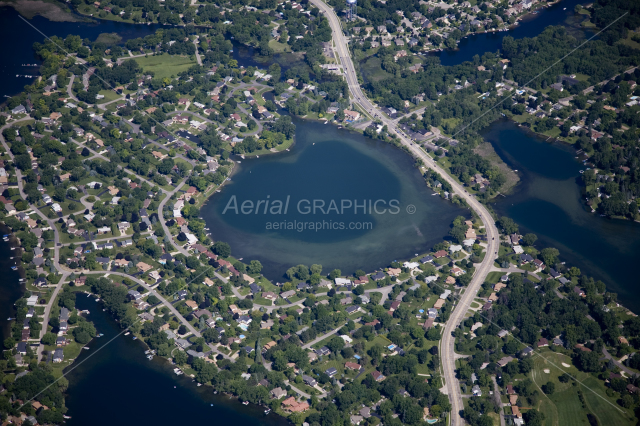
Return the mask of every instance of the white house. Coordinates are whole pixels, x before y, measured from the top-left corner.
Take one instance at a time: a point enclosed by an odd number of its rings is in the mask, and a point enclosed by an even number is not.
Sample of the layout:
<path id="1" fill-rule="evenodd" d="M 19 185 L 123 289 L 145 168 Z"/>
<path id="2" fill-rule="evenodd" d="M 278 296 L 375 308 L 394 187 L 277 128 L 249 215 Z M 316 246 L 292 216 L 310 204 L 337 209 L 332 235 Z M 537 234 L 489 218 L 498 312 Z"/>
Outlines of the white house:
<path id="1" fill-rule="evenodd" d="M 351 285 L 352 283 L 349 279 L 341 278 L 336 278 L 335 281 L 336 286 L 342 286 Z"/>

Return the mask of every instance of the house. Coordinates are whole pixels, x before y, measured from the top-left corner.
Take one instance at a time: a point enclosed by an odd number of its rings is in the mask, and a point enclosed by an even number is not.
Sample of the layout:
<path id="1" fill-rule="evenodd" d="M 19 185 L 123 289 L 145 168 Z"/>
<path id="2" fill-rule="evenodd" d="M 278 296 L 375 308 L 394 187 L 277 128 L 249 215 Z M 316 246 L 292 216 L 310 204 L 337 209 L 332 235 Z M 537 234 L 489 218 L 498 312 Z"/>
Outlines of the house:
<path id="1" fill-rule="evenodd" d="M 346 308 L 346 312 L 348 316 L 349 315 L 359 312 L 363 311 L 362 310 L 360 306 L 356 305 L 357 306 L 351 306 Z"/>
<path id="2" fill-rule="evenodd" d="M 482 392 L 481 389 L 479 385 L 474 385 L 472 388 L 472 392 L 474 396 L 482 396 Z"/>
<path id="3" fill-rule="evenodd" d="M 551 268 L 550 267 L 549 274 L 550 276 L 555 279 L 559 278 L 562 274 L 558 273 L 555 269 Z"/>
<path id="4" fill-rule="evenodd" d="M 356 111 L 352 111 L 347 109 L 344 110 L 345 118 L 346 120 L 355 121 L 359 119 L 360 117 L 360 113 Z"/>
<path id="5" fill-rule="evenodd" d="M 143 262 L 138 262 L 136 266 L 139 272 L 143 273 L 143 274 L 147 272 L 153 268 L 152 266 L 147 264 Z"/>
<path id="6" fill-rule="evenodd" d="M 278 297 L 279 296 L 272 292 L 263 292 L 261 297 L 267 300 L 275 301 Z"/>
<path id="7" fill-rule="evenodd" d="M 273 399 L 280 399 L 288 394 L 287 393 L 287 392 L 279 387 L 278 387 L 271 390 L 270 393 Z"/>
<path id="8" fill-rule="evenodd" d="M 362 422 L 364 418 L 362 416 L 356 415 L 351 415 L 350 417 L 350 421 L 352 425 L 358 425 Z"/>
<path id="9" fill-rule="evenodd" d="M 385 376 L 381 373 L 377 371 L 373 371 L 371 374 L 373 377 L 375 381 L 380 382 L 384 380 L 385 378 Z"/>
<path id="10" fill-rule="evenodd" d="M 280 293 L 280 297 L 286 299 L 295 295 L 296 294 L 295 290 L 291 290 Z"/>
<path id="11" fill-rule="evenodd" d="M 294 397 L 290 397 L 282 402 L 282 406 L 283 410 L 293 413 L 296 412 L 303 412 L 309 409 L 309 404 L 306 402 L 297 402 Z"/>
<path id="12" fill-rule="evenodd" d="M 388 268 L 388 274 L 393 277 L 394 276 L 398 276 L 402 272 L 400 268 Z"/>
<path id="13" fill-rule="evenodd" d="M 315 379 L 309 376 L 305 375 L 303 375 L 302 378 L 303 378 L 303 382 L 308 385 L 313 387 L 316 386 L 317 382 Z"/>
<path id="14" fill-rule="evenodd" d="M 129 290 L 127 294 L 127 298 L 131 301 L 137 301 L 141 299 L 142 299 L 142 294 L 137 291 L 133 290 Z"/>
<path id="15" fill-rule="evenodd" d="M 437 259 L 442 258 L 447 256 L 447 252 L 443 250 L 440 250 L 436 252 L 433 257 Z"/>
<path id="16" fill-rule="evenodd" d="M 532 262 L 533 264 L 536 268 L 534 272 L 536 273 L 541 271 L 543 270 L 545 266 L 543 262 L 542 261 L 538 259 L 534 259 Z"/>
<path id="17" fill-rule="evenodd" d="M 335 281 L 336 286 L 338 287 L 351 285 L 351 281 L 349 279 L 341 278 L 336 278 Z"/>
<path id="18" fill-rule="evenodd" d="M 574 293 L 578 294 L 578 296 L 582 297 L 586 297 L 586 295 L 584 291 L 577 286 L 575 286 L 573 290 L 574 292 Z"/>
<path id="19" fill-rule="evenodd" d="M 352 370 L 354 370 L 359 371 L 361 367 L 359 364 L 351 362 L 346 362 L 345 364 L 345 368 Z"/>
<path id="20" fill-rule="evenodd" d="M 369 277 L 375 281 L 381 280 L 387 277 L 386 276 L 382 271 L 380 271 L 375 274 L 374 274 Z"/>
<path id="21" fill-rule="evenodd" d="M 194 310 L 198 308 L 198 303 L 192 300 L 188 300 L 186 301 L 185 302 L 186 306 L 187 306 L 192 310 Z"/>
<path id="22" fill-rule="evenodd" d="M 508 357 L 504 357 L 497 361 L 497 365 L 501 367 L 503 367 L 514 360 L 514 358 L 510 356 L 506 356 Z"/>
<path id="23" fill-rule="evenodd" d="M 455 267 L 451 269 L 451 273 L 457 277 L 458 277 L 466 273 L 466 271 L 461 269 L 462 268 Z"/>
<path id="24" fill-rule="evenodd" d="M 53 362 L 55 363 L 59 363 L 63 361 L 64 359 L 64 353 L 62 348 L 59 348 L 55 350 L 53 357 Z"/>
<path id="25" fill-rule="evenodd" d="M 392 301 L 390 308 L 390 312 L 392 312 L 396 310 L 399 307 L 401 302 L 399 301 L 394 301 L 393 303 Z"/>
<path id="26" fill-rule="evenodd" d="M 541 347 L 545 347 L 549 346 L 548 340 L 545 338 L 540 338 L 536 345 L 539 349 Z"/>
<path id="27" fill-rule="evenodd" d="M 324 346 L 315 351 L 318 356 L 322 356 L 327 355 L 331 352 L 329 348 L 325 346 Z"/>
<path id="28" fill-rule="evenodd" d="M 529 347 L 525 347 L 521 352 L 521 355 L 522 357 L 531 355 L 534 351 L 533 348 Z"/>
<path id="29" fill-rule="evenodd" d="M 428 318 L 425 322 L 423 326 L 424 330 L 428 330 L 429 329 L 434 326 L 433 325 L 435 320 L 434 318 Z"/>
<path id="30" fill-rule="evenodd" d="M 332 377 L 336 375 L 338 371 L 335 367 L 328 368 L 330 369 L 325 370 L 325 374 L 326 374 L 330 377 Z"/>

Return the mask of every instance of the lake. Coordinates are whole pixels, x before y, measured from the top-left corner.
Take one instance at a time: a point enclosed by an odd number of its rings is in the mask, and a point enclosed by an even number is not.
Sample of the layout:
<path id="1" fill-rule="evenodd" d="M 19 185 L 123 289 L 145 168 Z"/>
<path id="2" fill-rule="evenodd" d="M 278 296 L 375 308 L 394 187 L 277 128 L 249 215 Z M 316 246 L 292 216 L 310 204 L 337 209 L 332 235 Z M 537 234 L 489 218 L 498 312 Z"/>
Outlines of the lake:
<path id="1" fill-rule="evenodd" d="M 91 349 L 82 352 L 77 361 L 66 369 L 69 386 L 66 399 L 66 405 L 72 418 L 66 421 L 67 426 L 90 425 L 97 426 L 155 424 L 182 424 L 187 417 L 190 423 L 206 423 L 217 422 L 239 426 L 263 425 L 268 426 L 284 426 L 290 423 L 276 414 L 264 415 L 264 407 L 252 405 L 244 406 L 235 398 L 231 399 L 225 395 L 214 395 L 211 386 L 198 386 L 188 377 L 173 374 L 174 366 L 164 359 L 157 357 L 149 361 L 144 353 L 147 348 L 141 341 L 132 341 L 131 336 L 122 335 L 110 341 L 122 331 L 118 325 L 107 313 L 102 311 L 102 304 L 79 293 L 76 303 L 76 308 L 89 310 L 90 314 L 86 316 L 104 336 L 93 340 L 87 345 Z"/>
<path id="2" fill-rule="evenodd" d="M 605 282 L 609 291 L 618 293 L 618 300 L 627 307 L 637 312 L 640 310 L 640 301 L 637 297 L 638 283 L 636 271 L 633 266 L 640 263 L 640 224 L 628 221 L 602 218 L 588 207 L 581 196 L 581 187 L 579 183 L 579 170 L 584 168 L 575 157 L 575 150 L 569 146 L 557 143 L 549 143 L 507 120 L 500 120 L 488 127 L 483 135 L 493 146 L 502 159 L 513 169 L 518 170 L 521 180 L 513 195 L 498 198 L 492 206 L 500 216 L 505 215 L 515 220 L 520 226 L 520 233 L 533 232 L 539 236 L 538 248 L 549 246 L 556 247 L 560 252 L 562 260 L 590 275 Z"/>
<path id="3" fill-rule="evenodd" d="M 296 125 L 295 145 L 287 152 L 243 160 L 229 182 L 202 207 L 201 215 L 206 221 L 214 240 L 229 242 L 234 256 L 248 261 L 256 259 L 262 262 L 264 275 L 275 280 L 281 280 L 285 271 L 291 266 L 299 264 L 322 264 L 326 273 L 339 268 L 345 275 L 360 269 L 370 271 L 386 266 L 393 261 L 412 257 L 417 253 L 423 253 L 447 235 L 451 221 L 458 215 L 468 213 L 436 195 L 428 188 L 410 156 L 395 147 L 331 125 L 293 120 Z M 242 202 L 252 201 L 255 205 L 261 200 L 260 209 L 241 212 Z M 277 212 L 277 199 L 289 205 L 288 211 Z M 309 223 L 321 223 L 320 230 L 308 230 Z M 407 212 L 410 205 L 415 207 L 414 215 Z M 296 229 L 281 229 L 283 223 Z M 331 208 L 333 199 L 336 209 Z"/>

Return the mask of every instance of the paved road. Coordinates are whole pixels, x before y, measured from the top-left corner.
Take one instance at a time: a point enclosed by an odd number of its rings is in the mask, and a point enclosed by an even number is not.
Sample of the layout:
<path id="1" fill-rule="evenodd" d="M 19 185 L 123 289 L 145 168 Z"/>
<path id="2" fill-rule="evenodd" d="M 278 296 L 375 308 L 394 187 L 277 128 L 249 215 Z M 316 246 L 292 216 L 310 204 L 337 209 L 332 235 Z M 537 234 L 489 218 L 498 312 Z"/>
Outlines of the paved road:
<path id="1" fill-rule="evenodd" d="M 346 323 L 341 325 L 333 330 L 321 336 L 320 336 L 306 344 L 302 346 L 303 349 L 307 349 L 319 342 L 332 335 L 336 334 Z"/>
<path id="2" fill-rule="evenodd" d="M 150 285 L 143 281 L 135 277 L 125 273 L 110 271 L 107 274 L 121 276 L 129 279 L 144 287 L 151 294 L 157 297 L 161 302 L 165 306 L 177 317 L 180 322 L 186 326 L 189 331 L 198 337 L 202 337 L 201 333 L 194 327 L 180 314 L 172 303 L 164 298 L 161 294 L 152 289 Z M 231 359 L 231 358 L 217 349 L 216 345 L 210 344 L 208 345 L 216 354 L 220 354 L 227 359 Z M 84 275 L 97 274 L 104 274 L 106 271 L 83 271 Z"/>
<path id="3" fill-rule="evenodd" d="M 193 42 L 195 47 L 195 54 L 198 65 L 201 66 L 203 65 L 202 62 L 201 58 L 198 51 L 199 37 L 197 35 Z"/>
<path id="4" fill-rule="evenodd" d="M 602 350 L 604 357 L 608 360 L 612 360 L 614 364 L 627 374 L 630 378 L 637 374 L 636 373 L 628 368 L 618 361 L 609 353 L 605 347 L 603 347 Z"/>
<path id="5" fill-rule="evenodd" d="M 499 234 L 493 219 L 486 208 L 476 199 L 465 191 L 463 187 L 438 166 L 419 146 L 414 144 L 398 130 L 395 123 L 378 109 L 364 94 L 358 81 L 357 76 L 348 48 L 348 43 L 343 33 L 339 19 L 332 8 L 320 0 L 310 0 L 313 4 L 319 8 L 329 21 L 339 61 L 343 66 L 350 93 L 354 102 L 358 104 L 372 116 L 379 118 L 383 124 L 388 125 L 389 132 L 397 135 L 401 143 L 407 147 L 414 156 L 422 160 L 424 165 L 438 172 L 452 187 L 452 192 L 466 201 L 484 223 L 487 233 L 488 242 L 487 253 L 482 263 L 478 265 L 475 276 L 458 301 L 457 305 L 445 326 L 442 342 L 443 377 L 446 384 L 446 390 L 452 403 L 452 426 L 458 426 L 465 423 L 460 414 L 463 409 L 463 403 L 459 384 L 455 376 L 454 345 L 453 332 L 462 320 L 490 269 L 497 255 L 499 239 Z"/>

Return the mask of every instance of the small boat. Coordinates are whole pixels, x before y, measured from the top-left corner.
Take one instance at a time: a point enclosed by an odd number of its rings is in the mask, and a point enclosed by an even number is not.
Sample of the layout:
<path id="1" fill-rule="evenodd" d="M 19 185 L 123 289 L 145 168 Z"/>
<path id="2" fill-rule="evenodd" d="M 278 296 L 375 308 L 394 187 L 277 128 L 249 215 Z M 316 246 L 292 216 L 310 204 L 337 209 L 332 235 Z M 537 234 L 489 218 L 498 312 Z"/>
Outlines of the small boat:
<path id="1" fill-rule="evenodd" d="M 199 387 L 203 385 L 201 383 L 197 383 L 198 388 Z"/>
<path id="2" fill-rule="evenodd" d="M 250 403 L 248 401 L 244 401 L 242 404 L 246 406 L 247 405 Z"/>
<path id="3" fill-rule="evenodd" d="M 18 282 L 22 282 L 26 280 L 22 278 L 18 280 L 20 281 Z"/>
<path id="4" fill-rule="evenodd" d="M 15 271 L 16 270 L 18 269 L 17 266 L 12 266 L 11 269 Z"/>
<path id="5" fill-rule="evenodd" d="M 11 250 L 15 250 L 15 247 L 11 247 Z"/>
<path id="6" fill-rule="evenodd" d="M 84 346 L 86 347 L 83 347 L 84 350 L 88 350 L 91 348 Z"/>
<path id="7" fill-rule="evenodd" d="M 63 415 L 63 418 L 66 419 L 71 419 L 72 417 L 71 416 Z"/>
<path id="8" fill-rule="evenodd" d="M 137 340 L 137 336 L 133 336 L 132 340 Z"/>
<path id="9" fill-rule="evenodd" d="M 582 174 L 584 173 L 584 170 L 580 170 L 579 173 Z"/>
<path id="10" fill-rule="evenodd" d="M 266 409 L 264 412 L 265 415 L 268 415 L 270 413 L 271 409 Z"/>
<path id="11" fill-rule="evenodd" d="M 10 257 L 10 259 L 14 259 L 14 257 Z"/>
<path id="12" fill-rule="evenodd" d="M 101 300 L 98 298 L 94 300 L 96 301 L 94 302 L 98 302 Z"/>
<path id="13" fill-rule="evenodd" d="M 8 319 L 7 317 L 7 321 L 10 321 L 14 319 L 14 318 L 9 317 Z"/>
<path id="14" fill-rule="evenodd" d="M 568 9 L 566 8 L 566 7 L 562 9 L 564 10 Z"/>
<path id="15" fill-rule="evenodd" d="M 148 355 L 147 358 L 148 360 L 152 360 L 154 356 L 152 355 Z"/>
<path id="16" fill-rule="evenodd" d="M 131 333 L 127 331 L 124 335 L 127 336 Z"/>

